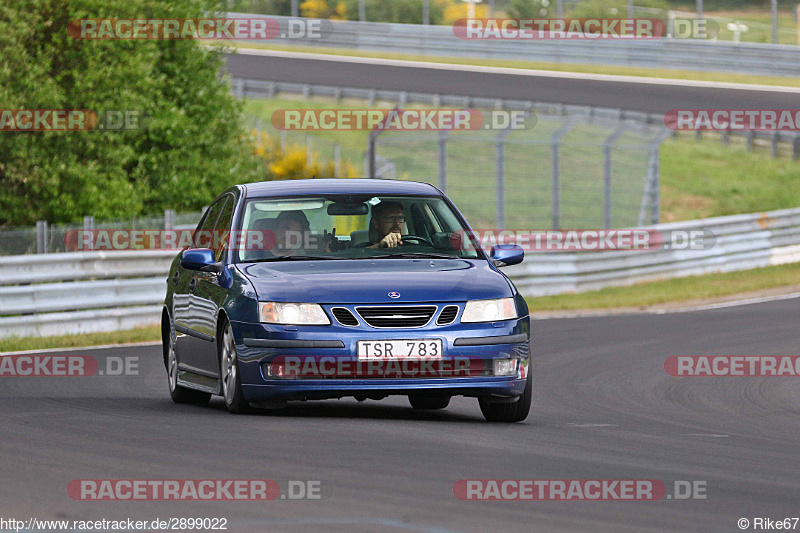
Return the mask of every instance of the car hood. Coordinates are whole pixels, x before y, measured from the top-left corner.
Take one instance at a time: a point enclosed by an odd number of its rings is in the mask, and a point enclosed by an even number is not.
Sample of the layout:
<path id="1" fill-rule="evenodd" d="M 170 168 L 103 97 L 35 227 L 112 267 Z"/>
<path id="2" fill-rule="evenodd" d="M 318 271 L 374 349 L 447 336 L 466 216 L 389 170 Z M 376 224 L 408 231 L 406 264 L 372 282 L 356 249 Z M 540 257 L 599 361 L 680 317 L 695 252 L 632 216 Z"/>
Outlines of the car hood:
<path id="1" fill-rule="evenodd" d="M 460 301 L 506 297 L 513 296 L 510 285 L 504 276 L 491 268 L 485 260 L 445 259 L 381 259 L 375 260 L 296 261 L 261 263 L 241 263 L 237 266 L 253 284 L 260 301 L 332 303 L 398 303 L 444 301 Z M 388 297 L 390 292 L 400 294 L 395 298 Z"/>

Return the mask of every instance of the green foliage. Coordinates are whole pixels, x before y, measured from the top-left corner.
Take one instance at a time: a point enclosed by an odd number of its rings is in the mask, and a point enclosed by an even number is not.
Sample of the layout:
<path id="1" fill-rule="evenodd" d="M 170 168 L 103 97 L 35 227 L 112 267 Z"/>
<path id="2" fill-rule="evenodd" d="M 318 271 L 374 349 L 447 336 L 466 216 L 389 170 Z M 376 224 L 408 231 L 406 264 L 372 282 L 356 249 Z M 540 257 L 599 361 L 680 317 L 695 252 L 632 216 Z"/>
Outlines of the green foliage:
<path id="1" fill-rule="evenodd" d="M 198 0 L 17 0 L 0 4 L 0 109 L 88 109 L 102 114 L 110 110 L 130 110 L 145 116 L 137 130 L 101 131 L 0 132 L 0 224 L 29 224 L 40 218 L 53 222 L 74 221 L 87 214 L 100 218 L 120 218 L 167 209 L 191 210 L 200 208 L 229 184 L 260 179 L 265 169 L 252 154 L 252 147 L 240 121 L 241 105 L 230 93 L 227 80 L 219 75 L 223 62 L 219 50 L 206 50 L 192 40 L 77 40 L 66 32 L 68 20 L 86 18 L 188 18 L 202 16 L 209 3 Z"/>

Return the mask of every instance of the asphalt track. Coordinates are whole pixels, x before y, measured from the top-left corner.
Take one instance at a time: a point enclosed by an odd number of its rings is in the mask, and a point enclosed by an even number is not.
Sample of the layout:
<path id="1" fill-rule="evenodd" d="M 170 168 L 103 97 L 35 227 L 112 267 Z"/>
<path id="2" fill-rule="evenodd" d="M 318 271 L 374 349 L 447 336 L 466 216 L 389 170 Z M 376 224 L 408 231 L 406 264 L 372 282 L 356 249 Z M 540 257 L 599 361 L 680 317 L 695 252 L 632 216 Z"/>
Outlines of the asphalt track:
<path id="1" fill-rule="evenodd" d="M 562 73 L 508 73 L 510 69 L 475 68 L 459 66 L 455 67 L 399 61 L 390 61 L 265 51 L 252 51 L 226 56 L 228 72 L 235 77 L 263 80 L 403 91 L 449 94 L 479 97 L 516 99 L 577 105 L 585 105 L 662 113 L 674 109 L 796 109 L 800 100 L 800 88 L 762 87 L 758 88 L 734 87 L 730 84 L 696 83 L 679 80 L 648 80 Z"/>
<path id="2" fill-rule="evenodd" d="M 535 393 L 531 415 L 525 423 L 506 425 L 483 422 L 475 399 L 455 399 L 445 411 L 426 413 L 412 410 L 404 397 L 360 403 L 350 400 L 297 404 L 283 413 L 230 416 L 218 397 L 207 407 L 175 405 L 170 400 L 158 346 L 122 347 L 70 352 L 105 357 L 139 357 L 139 375 L 74 378 L 0 377 L 0 518 L 145 519 L 176 517 L 227 517 L 231 531 L 739 531 L 735 522 L 742 517 L 786 518 L 800 516 L 800 388 L 798 378 L 678 378 L 667 375 L 662 365 L 668 356 L 692 354 L 775 355 L 800 354 L 800 298 L 691 313 L 534 321 Z M 254 502 L 72 501 L 65 490 L 71 479 L 274 479 L 283 485 L 289 480 L 320 480 L 321 500 Z M 639 502 L 567 501 L 465 502 L 454 497 L 453 486 L 458 479 L 651 479 L 707 482 L 707 499 Z"/>

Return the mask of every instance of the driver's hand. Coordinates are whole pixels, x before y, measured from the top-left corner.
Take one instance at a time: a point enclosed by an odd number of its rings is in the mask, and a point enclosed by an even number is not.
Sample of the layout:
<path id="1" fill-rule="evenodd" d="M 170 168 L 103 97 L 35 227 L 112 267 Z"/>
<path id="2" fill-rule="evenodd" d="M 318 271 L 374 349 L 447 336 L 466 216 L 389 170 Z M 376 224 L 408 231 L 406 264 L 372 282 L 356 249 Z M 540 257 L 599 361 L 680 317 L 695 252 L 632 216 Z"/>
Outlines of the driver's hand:
<path id="1" fill-rule="evenodd" d="M 397 232 L 393 232 L 386 235 L 379 243 L 379 248 L 393 248 L 399 245 L 403 245 L 402 238 L 401 234 Z"/>

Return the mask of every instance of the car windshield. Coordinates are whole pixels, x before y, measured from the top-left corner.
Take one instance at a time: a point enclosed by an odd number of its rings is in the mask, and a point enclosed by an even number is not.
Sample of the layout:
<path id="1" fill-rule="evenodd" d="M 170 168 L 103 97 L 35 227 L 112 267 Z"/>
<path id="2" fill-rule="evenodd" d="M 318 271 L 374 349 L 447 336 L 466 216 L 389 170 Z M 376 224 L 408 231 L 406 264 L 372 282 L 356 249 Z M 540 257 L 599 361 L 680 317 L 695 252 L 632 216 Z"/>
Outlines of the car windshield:
<path id="1" fill-rule="evenodd" d="M 306 196 L 275 198 L 255 198 L 247 201 L 239 230 L 233 243 L 237 262 L 311 260 L 399 259 L 406 258 L 476 258 L 480 256 L 468 232 L 456 214 L 441 197 L 433 196 L 346 196 L 314 197 Z"/>

